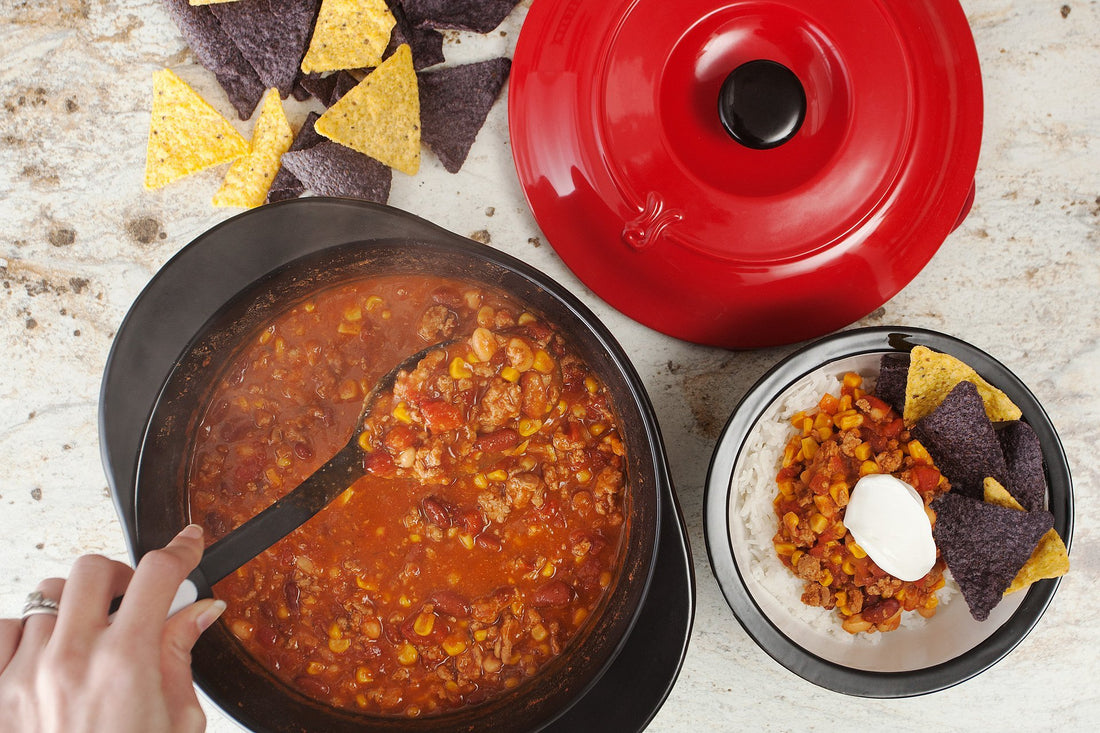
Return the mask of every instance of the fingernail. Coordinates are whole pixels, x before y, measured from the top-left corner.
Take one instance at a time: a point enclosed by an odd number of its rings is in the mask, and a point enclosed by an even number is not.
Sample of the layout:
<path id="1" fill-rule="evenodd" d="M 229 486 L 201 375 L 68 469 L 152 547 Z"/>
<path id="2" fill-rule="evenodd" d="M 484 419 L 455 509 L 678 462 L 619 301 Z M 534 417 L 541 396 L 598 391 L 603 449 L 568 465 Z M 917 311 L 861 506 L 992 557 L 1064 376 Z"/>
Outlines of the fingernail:
<path id="1" fill-rule="evenodd" d="M 215 622 L 226 609 L 226 603 L 219 599 L 212 599 L 205 610 L 199 615 L 196 621 L 200 631 L 204 631 Z"/>
<path id="2" fill-rule="evenodd" d="M 190 539 L 200 539 L 203 535 L 203 529 L 200 525 L 192 523 L 188 525 L 182 530 L 179 532 L 178 536 Z"/>

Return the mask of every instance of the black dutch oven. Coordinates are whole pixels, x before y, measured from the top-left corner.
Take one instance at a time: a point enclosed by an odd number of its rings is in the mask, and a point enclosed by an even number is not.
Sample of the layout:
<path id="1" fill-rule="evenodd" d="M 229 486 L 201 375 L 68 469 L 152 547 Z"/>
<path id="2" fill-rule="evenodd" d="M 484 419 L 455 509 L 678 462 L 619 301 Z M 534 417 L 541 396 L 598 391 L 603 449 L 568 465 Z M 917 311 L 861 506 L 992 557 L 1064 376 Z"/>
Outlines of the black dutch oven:
<path id="1" fill-rule="evenodd" d="M 671 485 L 657 422 L 643 385 L 620 346 L 595 316 L 563 287 L 531 267 L 495 249 L 480 245 L 389 207 L 342 200 L 311 198 L 266 207 L 238 216 L 205 233 L 164 266 L 136 302 L 119 331 L 104 379 L 101 416 L 105 462 L 116 485 L 114 495 L 135 559 L 164 544 L 190 520 L 184 480 L 195 426 L 221 368 L 249 334 L 297 301 L 325 287 L 365 275 L 427 273 L 464 279 L 502 289 L 555 323 L 613 392 L 627 449 L 629 485 L 628 522 L 621 570 L 598 613 L 560 656 L 527 683 L 486 704 L 417 720 L 364 716 L 318 704 L 289 687 L 255 663 L 221 623 L 204 634 L 192 653 L 195 682 L 213 702 L 242 724 L 256 731 L 382 731 L 537 730 L 552 724 L 595 685 L 620 653 L 646 599 L 657 558 L 657 537 L 668 510 Z M 126 467 L 139 457 L 129 482 Z"/>

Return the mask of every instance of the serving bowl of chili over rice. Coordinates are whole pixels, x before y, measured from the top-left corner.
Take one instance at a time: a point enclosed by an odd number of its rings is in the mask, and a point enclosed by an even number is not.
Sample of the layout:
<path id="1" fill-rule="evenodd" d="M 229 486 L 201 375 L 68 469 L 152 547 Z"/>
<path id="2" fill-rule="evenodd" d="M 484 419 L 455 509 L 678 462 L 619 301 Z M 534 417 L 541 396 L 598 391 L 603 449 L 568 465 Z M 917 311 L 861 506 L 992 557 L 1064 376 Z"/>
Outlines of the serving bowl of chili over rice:
<path id="1" fill-rule="evenodd" d="M 1058 578 L 1039 580 L 1022 591 L 999 595 L 987 618 L 979 622 L 945 561 L 939 529 L 934 562 L 923 576 L 905 582 L 881 570 L 845 525 L 845 508 L 863 475 L 890 475 L 913 488 L 934 527 L 940 497 L 961 492 L 961 479 L 935 461 L 912 427 L 883 396 L 893 388 L 880 375 L 884 362 L 921 347 L 962 361 L 1020 408 L 1020 421 L 1033 429 L 1042 453 L 1041 468 L 1046 489 L 1041 510 L 1052 514 L 1053 530 L 1068 545 L 1072 534 L 1073 510 L 1070 472 L 1057 433 L 1035 396 L 1003 365 L 978 348 L 945 334 L 914 328 L 870 328 L 838 333 L 809 345 L 780 362 L 750 389 L 734 412 L 717 445 L 707 478 L 705 516 L 708 551 L 717 580 L 738 621 L 766 653 L 801 677 L 829 689 L 867 697 L 904 697 L 947 688 L 982 672 L 1011 651 L 1040 619 L 1058 586 Z"/>

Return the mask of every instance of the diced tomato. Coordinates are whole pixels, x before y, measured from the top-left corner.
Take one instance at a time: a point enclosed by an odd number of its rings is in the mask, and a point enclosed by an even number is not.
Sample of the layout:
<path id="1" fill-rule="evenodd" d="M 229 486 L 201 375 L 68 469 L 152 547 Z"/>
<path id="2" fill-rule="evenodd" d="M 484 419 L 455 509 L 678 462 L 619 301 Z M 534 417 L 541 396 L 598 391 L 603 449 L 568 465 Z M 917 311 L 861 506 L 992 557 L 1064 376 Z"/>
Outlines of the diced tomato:
<path id="1" fill-rule="evenodd" d="M 419 406 L 428 430 L 433 434 L 439 434 L 457 429 L 464 424 L 462 410 L 456 405 L 441 400 L 437 401 L 424 402 Z"/>

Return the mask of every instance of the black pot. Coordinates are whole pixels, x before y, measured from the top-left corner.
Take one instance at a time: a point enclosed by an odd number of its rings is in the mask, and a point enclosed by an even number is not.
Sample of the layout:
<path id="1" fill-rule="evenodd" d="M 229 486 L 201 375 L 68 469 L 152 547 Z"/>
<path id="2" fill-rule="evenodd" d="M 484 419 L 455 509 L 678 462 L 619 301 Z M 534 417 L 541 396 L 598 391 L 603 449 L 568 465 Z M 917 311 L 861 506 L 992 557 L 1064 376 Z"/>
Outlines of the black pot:
<path id="1" fill-rule="evenodd" d="M 553 722 L 598 681 L 620 652 L 645 600 L 655 564 L 663 495 L 671 491 L 660 432 L 643 385 L 616 340 L 588 309 L 556 282 L 516 259 L 388 207 L 341 200 L 310 198 L 269 206 L 236 217 L 205 234 L 169 262 L 157 277 L 172 271 L 180 299 L 158 310 L 159 323 L 123 323 L 115 348 L 149 355 L 137 369 L 169 375 L 158 394 L 133 394 L 126 402 L 134 407 L 104 420 L 106 462 L 124 460 L 143 406 L 152 405 L 134 474 L 135 502 L 132 508 L 116 493 L 120 514 L 128 519 L 134 558 L 165 544 L 189 519 L 184 477 L 195 425 L 219 372 L 246 336 L 296 301 L 324 287 L 365 275 L 424 272 L 474 281 L 504 290 L 557 325 L 611 390 L 617 406 L 628 457 L 627 535 L 622 570 L 606 597 L 603 609 L 557 659 L 524 685 L 487 704 L 419 720 L 368 717 L 316 704 L 259 667 L 220 623 L 206 633 L 192 652 L 195 681 L 211 700 L 244 725 L 256 731 L 453 730 L 535 731 Z M 120 402 L 118 393 L 131 387 L 109 370 L 104 381 L 103 402 Z M 168 345 L 181 343 L 181 332 L 191 337 L 182 354 Z M 194 248 L 199 241 L 215 237 L 221 246 Z M 209 262 L 189 256 L 194 249 L 202 249 Z M 140 308 L 146 321 L 151 308 Z"/>

